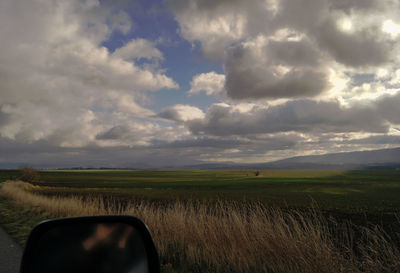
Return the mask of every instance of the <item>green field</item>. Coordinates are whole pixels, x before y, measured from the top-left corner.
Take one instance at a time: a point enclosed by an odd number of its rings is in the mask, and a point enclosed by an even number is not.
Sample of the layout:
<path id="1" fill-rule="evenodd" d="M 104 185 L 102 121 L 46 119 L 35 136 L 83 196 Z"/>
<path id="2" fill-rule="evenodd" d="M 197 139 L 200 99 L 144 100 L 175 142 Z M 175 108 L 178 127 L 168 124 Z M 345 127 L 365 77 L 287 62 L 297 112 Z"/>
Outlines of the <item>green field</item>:
<path id="1" fill-rule="evenodd" d="M 400 171 L 392 170 L 336 171 L 317 171 L 313 170 L 295 171 L 265 170 L 256 175 L 256 171 L 238 171 L 176 170 L 144 171 L 122 170 L 50 170 L 40 172 L 40 180 L 34 183 L 39 188 L 26 183 L 8 183 L 3 187 L 4 191 L 11 186 L 29 194 L 27 198 L 12 198 L 0 195 L 0 222 L 11 235 L 23 245 L 29 231 L 35 223 L 45 219 L 65 216 L 52 213 L 50 209 L 57 207 L 54 203 L 63 200 L 74 200 L 74 204 L 92 200 L 113 201 L 102 207 L 129 207 L 129 204 L 146 204 L 131 214 L 145 219 L 150 223 L 160 245 L 163 272 L 212 272 L 212 267 L 219 264 L 219 260 L 211 266 L 207 263 L 220 249 L 222 245 L 228 249 L 232 249 L 231 244 L 240 232 L 251 230 L 242 238 L 250 238 L 249 248 L 242 250 L 242 243 L 238 243 L 233 249 L 251 254 L 244 259 L 250 261 L 254 255 L 253 240 L 265 239 L 264 246 L 280 246 L 283 239 L 269 241 L 265 238 L 276 238 L 276 230 L 290 230 L 287 247 L 305 244 L 299 251 L 305 255 L 292 263 L 297 266 L 300 261 L 308 261 L 310 256 L 330 257 L 329 261 L 335 264 L 339 255 L 342 259 L 337 268 L 337 271 L 350 261 L 350 265 L 345 265 L 354 270 L 342 272 L 384 272 L 380 269 L 365 271 L 362 266 L 369 261 L 376 265 L 386 265 L 393 261 L 391 268 L 396 268 L 399 263 L 396 259 L 400 242 Z M 186 259 L 184 254 L 189 249 L 203 249 L 210 244 L 204 244 L 204 234 L 215 234 L 222 230 L 214 251 L 205 252 L 202 266 L 198 266 L 195 258 Z M 288 215 L 290 225 L 280 224 L 274 229 L 266 229 L 265 225 L 275 221 L 280 215 Z M 20 175 L 18 171 L 0 171 L 0 181 L 17 180 Z M 328 254 L 321 254 L 325 241 L 320 238 L 309 238 L 310 233 L 329 237 L 327 245 L 329 249 Z M 317 241 L 317 252 L 310 254 L 306 249 L 315 249 L 307 244 Z M 201 231 L 198 242 L 193 244 L 193 230 Z M 33 197 L 45 201 L 48 207 L 29 201 Z M 298 237 L 292 238 L 293 231 L 305 224 Z M 236 223 L 237 229 L 226 238 L 228 232 L 232 231 L 232 223 Z M 283 251 L 284 258 L 279 266 L 285 266 L 287 253 Z M 65 197 L 76 196 L 84 198 L 48 198 L 48 196 Z M 369 249 L 380 249 L 370 255 Z M 251 232 L 252 228 L 262 233 Z M 265 217 L 269 218 L 266 222 L 262 222 Z M 214 230 L 201 233 L 210 228 Z M 95 203 L 94 209 L 101 203 Z M 187 239 L 181 239 L 184 233 Z M 375 253 L 384 253 L 377 257 Z M 263 272 L 258 269 L 251 272 Z M 237 216 L 229 218 L 232 213 Z"/>
<path id="2" fill-rule="evenodd" d="M 131 198 L 140 198 L 153 200 L 166 201 L 173 199 L 199 199 L 206 200 L 225 199 L 252 202 L 259 202 L 272 206 L 295 208 L 307 208 L 314 204 L 324 211 L 357 214 L 390 214 L 399 212 L 400 206 L 400 171 L 393 170 L 337 171 L 317 171 L 309 170 L 283 171 L 279 170 L 261 171 L 259 176 L 255 176 L 255 171 L 210 171 L 202 170 L 176 171 L 170 170 L 162 171 L 98 170 L 74 170 L 60 171 L 40 171 L 41 185 L 52 186 L 41 193 L 62 195 L 69 194 L 101 194 L 117 196 L 122 199 Z M 18 171 L 0 171 L 0 180 L 5 180 L 18 177 Z"/>

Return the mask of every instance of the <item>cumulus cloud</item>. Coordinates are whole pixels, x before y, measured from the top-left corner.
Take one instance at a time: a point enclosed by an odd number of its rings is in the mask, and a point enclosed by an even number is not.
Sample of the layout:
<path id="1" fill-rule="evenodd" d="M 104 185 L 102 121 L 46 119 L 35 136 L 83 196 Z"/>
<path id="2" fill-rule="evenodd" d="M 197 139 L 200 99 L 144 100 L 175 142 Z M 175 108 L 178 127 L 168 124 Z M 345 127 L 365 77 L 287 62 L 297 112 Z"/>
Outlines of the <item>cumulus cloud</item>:
<path id="1" fill-rule="evenodd" d="M 198 42 L 206 56 L 222 60 L 226 76 L 225 90 L 231 99 L 287 98 L 323 96 L 325 91 L 335 88 L 336 82 L 330 79 L 330 69 L 336 65 L 343 70 L 360 72 L 392 63 L 400 65 L 395 53 L 398 47 L 398 40 L 395 27 L 400 4 L 394 1 L 384 1 L 370 0 L 366 1 L 306 0 L 264 0 L 241 1 L 171 0 L 169 2 L 184 38 L 192 42 Z"/>
<path id="2" fill-rule="evenodd" d="M 224 87 L 225 85 L 225 75 L 221 74 L 217 74 L 217 73 L 213 71 L 211 72 L 198 74 L 194 76 L 190 83 L 191 88 L 188 93 L 191 94 L 198 94 L 202 92 L 203 92 L 208 95 L 214 95 L 219 96 L 224 95 L 225 91 Z"/>
<path id="3" fill-rule="evenodd" d="M 163 59 L 163 56 L 161 52 L 156 48 L 155 48 L 153 43 L 147 40 L 138 38 L 139 39 L 134 39 L 129 42 L 122 47 L 115 50 L 115 52 L 111 55 L 122 58 L 126 60 L 135 59 L 139 59 L 143 58 L 152 59 L 152 58 L 159 59 Z"/>
<path id="4" fill-rule="evenodd" d="M 5 139 L 0 138 L 0 148 L 8 157 L 0 157 L 0 165 L 3 167 L 17 168 L 24 164 L 29 164 L 34 167 L 45 167 L 49 168 L 68 167 L 103 167 L 126 168 L 150 168 L 170 166 L 178 166 L 196 164 L 200 162 L 184 149 L 175 149 L 172 155 L 170 150 L 161 148 L 153 149 L 147 146 L 113 146 L 101 147 L 96 145 L 92 145 L 78 148 L 53 146 L 47 142 L 41 141 L 30 143 L 18 143 Z M 172 162 L 171 158 L 175 159 Z"/>
<path id="5" fill-rule="evenodd" d="M 204 52 L 207 56 L 214 58 L 220 58 L 227 46 L 244 38 L 249 34 L 257 34 L 262 28 L 264 32 L 270 27 L 268 23 L 272 17 L 274 12 L 274 0 L 262 1 L 255 0 L 247 1 L 241 1 L 237 0 L 233 1 L 224 0 L 214 1 L 202 0 L 198 1 L 194 0 L 171 0 L 169 2 L 176 19 L 179 23 L 182 36 L 186 39 L 193 42 L 200 41 Z"/>
<path id="6" fill-rule="evenodd" d="M 104 132 L 102 132 L 96 136 L 97 139 L 106 140 L 116 140 L 125 139 L 133 137 L 128 127 L 124 126 L 115 126 L 110 129 Z"/>
<path id="7" fill-rule="evenodd" d="M 296 40 L 270 41 L 266 50 L 269 52 L 267 57 L 271 59 L 271 62 L 275 62 L 275 64 L 287 66 L 294 66 L 298 67 L 305 66 L 316 66 L 320 61 L 320 52 L 313 46 L 311 42 L 303 39 L 304 40 Z"/>
<path id="8" fill-rule="evenodd" d="M 391 144 L 400 145 L 400 135 L 372 135 L 374 136 L 368 136 L 370 137 L 352 139 L 344 141 L 343 142 L 350 144 L 371 144 L 375 145 L 386 144 Z"/>
<path id="9" fill-rule="evenodd" d="M 303 66 L 301 58 L 305 58 L 306 53 L 298 58 L 291 59 L 289 55 L 293 55 L 296 51 L 301 52 L 304 48 L 300 42 L 293 42 L 286 53 L 284 47 L 280 47 L 282 51 L 276 49 L 276 43 L 273 44 L 271 51 L 275 54 L 286 55 L 286 58 L 277 59 L 270 61 L 267 54 L 264 53 L 267 49 L 263 41 L 232 47 L 227 51 L 225 64 L 224 67 L 226 75 L 225 87 L 227 91 L 228 96 L 234 99 L 259 98 L 284 98 L 314 96 L 324 91 L 328 86 L 326 71 L 321 67 L 311 65 L 312 63 Z M 297 62 L 297 66 L 287 66 L 286 61 L 293 63 Z M 300 48 L 296 48 L 296 43 L 300 44 Z"/>
<path id="10" fill-rule="evenodd" d="M 391 56 L 392 51 L 391 49 L 392 45 L 389 41 L 385 41 L 379 36 L 383 32 L 371 32 L 370 28 L 354 33 L 347 33 L 339 29 L 333 20 L 331 20 L 318 27 L 317 33 L 318 41 L 321 47 L 331 54 L 332 57 L 338 62 L 352 67 L 373 66 L 378 66 L 389 61 Z M 379 25 L 374 26 L 379 29 Z"/>
<path id="11" fill-rule="evenodd" d="M 397 93 L 397 95 L 386 95 L 381 98 L 377 101 L 377 106 L 382 116 L 391 123 L 399 125 L 400 123 L 400 93 Z"/>
<path id="12" fill-rule="evenodd" d="M 102 44 L 115 31 L 129 33 L 131 26 L 131 20 L 125 12 L 96 1 L 6 1 L 0 3 L 0 36 L 5 37 L 0 46 L 0 86 L 1 94 L 0 109 L 1 115 L 0 136 L 18 141 L 31 142 L 42 140 L 52 141 L 64 147 L 83 146 L 96 140 L 96 136 L 106 128 L 114 117 L 127 116 L 131 119 L 149 116 L 153 113 L 138 104 L 147 91 L 156 91 L 166 88 L 177 88 L 177 84 L 160 70 L 148 70 L 135 65 L 129 58 L 162 58 L 162 54 L 148 41 L 141 39 L 133 40 L 112 54 Z M 123 122 L 122 118 L 113 122 Z"/>
<path id="13" fill-rule="evenodd" d="M 284 132 L 323 133 L 360 132 L 367 132 L 386 133 L 389 131 L 391 124 L 399 124 L 397 102 L 399 95 L 380 98 L 376 103 L 366 104 L 356 104 L 351 107 L 342 107 L 338 101 L 293 100 L 279 105 L 267 107 L 259 107 L 255 106 L 246 112 L 239 111 L 233 107 L 229 105 L 216 104 L 209 108 L 204 119 L 191 121 L 186 124 L 194 134 L 204 134 L 221 136 L 230 135 L 243 135 Z"/>
<path id="14" fill-rule="evenodd" d="M 45 165 L 56 161 L 65 166 L 75 166 L 87 162 L 102 166 L 110 157 L 117 167 L 133 167 L 135 162 L 147 162 L 160 166 L 174 158 L 176 164 L 197 163 L 201 160 L 212 161 L 265 161 L 294 155 L 306 150 L 310 153 L 393 146 L 399 144 L 400 112 L 400 59 L 397 53 L 400 48 L 399 20 L 400 2 L 389 0 L 182 0 L 167 0 L 179 27 L 179 36 L 201 49 L 207 61 L 213 58 L 211 67 L 221 66 L 223 73 L 210 72 L 197 74 L 191 80 L 169 69 L 168 73 L 191 85 L 185 97 L 183 92 L 170 93 L 180 101 L 159 111 L 157 97 L 148 93 L 180 87 L 171 77 L 166 75 L 163 64 L 170 64 L 171 51 L 163 51 L 167 46 L 131 35 L 140 27 L 120 5 L 125 1 L 115 3 L 93 0 L 47 0 L 19 1 L 5 0 L 0 2 L 0 36 L 5 37 L 0 44 L 0 150 L 10 155 L 10 159 L 0 158 L 0 162 L 22 162 L 21 158 L 31 161 L 40 158 Z M 111 52 L 105 46 L 110 38 L 124 36 L 125 44 Z M 204 112 L 198 105 L 217 101 Z M 195 97 L 202 92 L 212 98 Z M 188 44 L 177 42 L 174 46 L 180 46 Z"/>
<path id="15" fill-rule="evenodd" d="M 249 141 L 237 139 L 238 138 L 233 138 L 227 137 L 229 138 L 210 137 L 206 136 L 207 137 L 203 137 L 192 137 L 184 139 L 181 139 L 169 142 L 165 141 L 155 141 L 154 143 L 155 147 L 174 148 L 211 148 L 219 150 L 230 149 L 235 148 L 239 148 L 242 146 L 250 143 Z"/>
<path id="16" fill-rule="evenodd" d="M 180 122 L 184 122 L 192 120 L 200 119 L 204 118 L 204 112 L 200 109 L 194 106 L 186 105 L 175 105 L 167 108 L 163 110 L 157 115 L 158 117 L 174 121 Z"/>
<path id="17" fill-rule="evenodd" d="M 111 25 L 112 28 L 121 32 L 122 34 L 126 34 L 131 30 L 132 26 L 132 22 L 129 16 L 126 12 L 122 11 L 118 11 L 120 12 L 114 14 L 110 17 Z"/>
<path id="18" fill-rule="evenodd" d="M 156 123 L 152 122 L 125 121 L 121 125 L 117 125 L 109 127 L 98 133 L 95 137 L 97 141 L 97 145 L 104 147 L 113 146 L 150 146 L 154 140 L 159 138 L 162 135 L 165 140 L 171 139 L 171 135 L 173 135 L 173 132 L 171 132 L 171 127 L 162 127 Z"/>

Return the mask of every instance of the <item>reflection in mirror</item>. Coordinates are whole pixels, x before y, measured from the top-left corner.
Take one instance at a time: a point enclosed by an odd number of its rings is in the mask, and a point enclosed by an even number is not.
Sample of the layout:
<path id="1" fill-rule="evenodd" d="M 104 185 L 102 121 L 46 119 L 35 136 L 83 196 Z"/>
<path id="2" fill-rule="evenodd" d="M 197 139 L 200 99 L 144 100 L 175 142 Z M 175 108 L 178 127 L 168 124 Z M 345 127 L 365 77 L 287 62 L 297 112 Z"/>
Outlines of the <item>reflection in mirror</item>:
<path id="1" fill-rule="evenodd" d="M 38 240 L 36 250 L 33 259 L 33 268 L 32 272 L 43 273 L 52 273 L 56 272 L 61 273 L 112 273 L 149 273 L 148 260 L 144 243 L 140 234 L 135 228 L 130 225 L 122 223 L 72 223 L 65 225 L 55 226 L 43 233 Z"/>

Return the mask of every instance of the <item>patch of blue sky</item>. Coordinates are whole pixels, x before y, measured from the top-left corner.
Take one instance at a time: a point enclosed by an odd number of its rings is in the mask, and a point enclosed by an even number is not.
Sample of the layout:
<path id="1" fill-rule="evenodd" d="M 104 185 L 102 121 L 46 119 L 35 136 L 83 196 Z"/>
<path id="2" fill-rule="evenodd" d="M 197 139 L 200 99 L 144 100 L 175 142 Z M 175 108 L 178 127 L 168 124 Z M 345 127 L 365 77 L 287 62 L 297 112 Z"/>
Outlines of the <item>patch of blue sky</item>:
<path id="1" fill-rule="evenodd" d="M 198 94 L 190 96 L 186 93 L 190 90 L 190 82 L 195 75 L 202 73 L 207 73 L 213 71 L 217 73 L 223 73 L 222 65 L 217 61 L 207 59 L 202 56 L 201 49 L 198 43 L 191 43 L 182 38 L 179 32 L 179 26 L 163 1 L 134 1 L 128 5 L 124 4 L 124 10 L 130 17 L 132 21 L 132 30 L 125 35 L 118 31 L 113 32 L 109 39 L 102 44 L 112 52 L 127 43 L 133 39 L 142 38 L 153 42 L 155 46 L 162 52 L 164 58 L 160 64 L 160 69 L 165 69 L 165 74 L 179 84 L 178 90 L 163 90 L 151 94 L 151 104 L 146 106 L 156 112 L 171 105 L 180 104 L 189 104 L 200 108 L 204 110 L 214 103 L 218 101 L 217 98 L 208 96 L 204 94 Z M 136 65 L 142 66 L 149 61 L 141 58 L 140 60 L 135 60 Z"/>
<path id="2" fill-rule="evenodd" d="M 177 104 L 187 104 L 196 106 L 202 109 L 206 109 L 211 104 L 217 101 L 217 99 L 203 94 L 198 94 L 189 96 L 187 93 L 190 89 L 190 82 L 195 75 L 212 71 L 219 73 L 223 73 L 222 69 L 222 65 L 214 61 L 203 58 L 199 46 L 193 46 L 188 42 L 181 39 L 178 46 L 170 47 L 158 47 L 163 52 L 165 60 L 163 61 L 162 66 L 166 68 L 166 75 L 174 79 L 179 85 L 179 90 L 164 90 L 154 94 L 154 104 L 150 106 L 155 110 L 164 108 L 170 105 Z"/>

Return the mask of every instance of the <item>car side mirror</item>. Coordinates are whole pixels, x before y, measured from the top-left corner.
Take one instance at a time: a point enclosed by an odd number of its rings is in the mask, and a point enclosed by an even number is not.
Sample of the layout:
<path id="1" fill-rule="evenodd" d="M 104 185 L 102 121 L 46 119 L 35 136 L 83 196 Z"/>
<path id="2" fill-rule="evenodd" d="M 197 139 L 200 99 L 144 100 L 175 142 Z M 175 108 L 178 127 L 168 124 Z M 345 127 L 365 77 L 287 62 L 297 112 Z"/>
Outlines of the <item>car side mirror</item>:
<path id="1" fill-rule="evenodd" d="M 160 267 L 159 258 L 151 236 L 144 223 L 137 218 L 129 216 L 91 216 L 87 217 L 68 218 L 45 221 L 33 228 L 28 238 L 22 259 L 20 273 L 68 273 L 77 273 L 81 272 L 92 273 L 160 273 Z"/>

